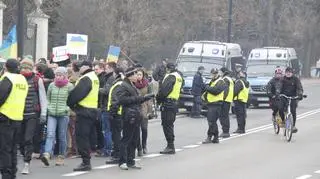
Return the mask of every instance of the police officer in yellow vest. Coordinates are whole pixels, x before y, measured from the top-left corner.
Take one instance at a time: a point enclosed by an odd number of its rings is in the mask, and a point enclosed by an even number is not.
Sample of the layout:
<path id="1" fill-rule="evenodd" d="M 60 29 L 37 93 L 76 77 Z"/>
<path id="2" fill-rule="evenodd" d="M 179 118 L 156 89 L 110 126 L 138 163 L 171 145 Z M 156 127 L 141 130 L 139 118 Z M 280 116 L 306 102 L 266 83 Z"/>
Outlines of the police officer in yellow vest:
<path id="1" fill-rule="evenodd" d="M 174 133 L 174 123 L 176 118 L 177 106 L 177 101 L 179 100 L 180 94 L 181 89 L 183 84 L 183 79 L 179 72 L 176 69 L 175 65 L 172 63 L 168 63 L 166 67 L 167 67 L 167 71 L 168 73 L 164 78 L 160 87 L 159 92 L 157 96 L 157 100 L 158 104 L 161 104 L 161 115 L 162 125 L 165 137 L 167 142 L 167 146 L 164 150 L 159 153 L 163 154 L 175 154 L 174 139 L 175 138 Z"/>
<path id="2" fill-rule="evenodd" d="M 87 171 L 91 170 L 91 166 L 90 159 L 91 159 L 90 154 L 91 135 L 94 134 L 93 130 L 95 130 L 95 121 L 97 118 L 98 98 L 99 88 L 99 79 L 95 73 L 92 69 L 92 63 L 88 61 L 83 61 L 80 66 L 80 75 L 82 75 L 76 83 L 75 88 L 71 92 L 69 96 L 67 101 L 67 105 L 76 113 L 76 140 L 78 151 L 82 158 L 82 162 L 79 166 L 74 169 L 74 171 Z"/>
<path id="3" fill-rule="evenodd" d="M 222 74 L 222 78 L 225 83 L 226 87 L 224 94 L 224 99 L 222 103 L 222 108 L 221 112 L 220 121 L 222 128 L 222 133 L 219 137 L 226 138 L 230 137 L 230 132 L 229 134 L 230 126 L 229 112 L 231 105 L 232 101 L 233 103 L 234 93 L 234 82 L 232 78 L 230 77 L 230 73 L 227 68 L 224 67 L 220 69 L 220 70 Z"/>
<path id="4" fill-rule="evenodd" d="M 246 75 L 245 72 L 241 71 L 239 73 L 239 77 L 240 77 L 235 83 L 234 91 L 234 95 L 235 111 L 237 119 L 238 127 L 236 131 L 233 133 L 237 133 L 241 134 L 245 133 L 246 117 L 246 105 L 248 100 L 249 94 L 249 83 L 246 79 Z"/>
<path id="5" fill-rule="evenodd" d="M 209 85 L 206 86 L 204 94 L 203 93 L 202 98 L 207 104 L 208 111 L 207 114 L 208 125 L 209 127 L 207 133 L 207 137 L 203 142 L 203 144 L 211 143 L 219 143 L 219 133 L 217 123 L 218 118 L 220 117 L 222 104 L 224 100 L 224 93 L 226 86 L 224 82 L 220 76 L 219 75 L 219 70 L 217 69 L 212 69 L 211 72 L 212 76 L 212 80 L 210 81 Z"/>
<path id="6" fill-rule="evenodd" d="M 23 116 L 25 105 L 25 101 L 27 96 L 28 90 L 28 84 L 24 76 L 19 74 L 19 62 L 14 59 L 8 59 L 5 65 L 4 69 L 4 73 L 0 80 L 0 152 L 0 168 L 2 179 L 12 179 L 16 178 L 17 166 L 17 148 L 16 146 L 19 140 L 18 132 L 20 128 L 21 122 L 23 120 Z"/>

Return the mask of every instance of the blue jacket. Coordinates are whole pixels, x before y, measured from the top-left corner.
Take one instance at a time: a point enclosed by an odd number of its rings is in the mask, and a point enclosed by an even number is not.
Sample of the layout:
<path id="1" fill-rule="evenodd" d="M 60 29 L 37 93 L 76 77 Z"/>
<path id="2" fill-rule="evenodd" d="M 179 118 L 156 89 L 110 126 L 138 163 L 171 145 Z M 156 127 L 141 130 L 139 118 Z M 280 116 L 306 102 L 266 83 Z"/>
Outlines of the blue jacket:
<path id="1" fill-rule="evenodd" d="M 202 75 L 198 72 L 197 72 L 194 77 L 193 79 L 192 88 L 192 94 L 195 96 L 201 96 L 202 92 L 204 91 L 205 85 L 203 81 Z"/>

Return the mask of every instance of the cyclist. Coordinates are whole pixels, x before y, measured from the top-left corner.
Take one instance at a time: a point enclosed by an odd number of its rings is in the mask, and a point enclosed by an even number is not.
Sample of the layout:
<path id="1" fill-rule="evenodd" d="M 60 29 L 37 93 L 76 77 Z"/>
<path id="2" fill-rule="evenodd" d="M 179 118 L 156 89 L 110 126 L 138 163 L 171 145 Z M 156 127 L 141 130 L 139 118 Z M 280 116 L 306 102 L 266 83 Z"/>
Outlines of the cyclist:
<path id="1" fill-rule="evenodd" d="M 275 118 L 279 110 L 280 103 L 280 99 L 279 96 L 281 92 L 282 88 L 283 71 L 281 68 L 277 67 L 275 70 L 275 76 L 268 82 L 267 87 L 267 94 L 270 100 L 270 105 L 273 111 L 272 115 L 274 119 Z"/>
<path id="2" fill-rule="evenodd" d="M 302 100 L 303 96 L 303 88 L 301 82 L 299 78 L 293 75 L 294 70 L 290 67 L 287 67 L 285 71 L 285 75 L 282 80 L 282 87 L 281 94 L 283 94 L 287 96 L 292 97 L 298 96 L 298 100 Z M 296 120 L 296 116 L 297 100 L 292 100 L 290 108 L 291 108 L 292 115 L 293 119 L 293 128 L 292 132 L 295 133 L 298 131 L 296 127 L 295 128 Z M 281 98 L 281 104 L 280 115 L 284 120 L 284 113 L 286 110 L 286 106 L 287 108 L 288 101 L 286 98 L 282 97 Z"/>

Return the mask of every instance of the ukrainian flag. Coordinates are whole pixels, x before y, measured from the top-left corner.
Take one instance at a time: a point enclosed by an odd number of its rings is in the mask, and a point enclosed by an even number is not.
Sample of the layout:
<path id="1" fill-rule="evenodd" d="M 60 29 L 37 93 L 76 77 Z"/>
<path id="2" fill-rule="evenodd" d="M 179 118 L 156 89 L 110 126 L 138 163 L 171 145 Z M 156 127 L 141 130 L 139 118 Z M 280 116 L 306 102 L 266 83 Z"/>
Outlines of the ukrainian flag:
<path id="1" fill-rule="evenodd" d="M 117 63 L 120 53 L 120 49 L 121 51 L 120 47 L 115 46 L 111 46 L 110 45 L 108 54 L 107 58 L 107 62 L 115 62 Z"/>
<path id="2" fill-rule="evenodd" d="M 11 29 L 7 37 L 3 42 L 2 46 L 0 48 L 0 57 L 7 59 L 10 58 L 17 58 L 17 38 L 16 29 L 16 25 L 14 25 Z"/>

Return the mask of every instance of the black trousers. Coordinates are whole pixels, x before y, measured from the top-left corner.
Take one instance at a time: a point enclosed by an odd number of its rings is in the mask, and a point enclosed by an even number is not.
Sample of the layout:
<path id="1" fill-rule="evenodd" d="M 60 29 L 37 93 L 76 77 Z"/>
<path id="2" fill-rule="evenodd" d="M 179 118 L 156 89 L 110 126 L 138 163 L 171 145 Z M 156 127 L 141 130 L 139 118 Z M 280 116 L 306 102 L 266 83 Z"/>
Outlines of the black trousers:
<path id="1" fill-rule="evenodd" d="M 209 128 L 208 129 L 207 133 L 208 137 L 213 137 L 211 136 L 218 137 L 219 133 L 218 124 L 217 126 L 217 121 L 219 118 L 221 113 L 221 109 L 222 105 L 220 104 L 209 104 L 208 107 L 207 119 Z"/>
<path id="2" fill-rule="evenodd" d="M 146 148 L 147 143 L 148 129 L 148 119 L 142 119 L 140 124 L 139 127 L 138 146 L 137 144 L 137 148 L 139 152 L 140 151 L 145 148 Z"/>
<path id="3" fill-rule="evenodd" d="M 244 103 L 240 101 L 234 101 L 235 105 L 235 111 L 237 119 L 238 127 L 239 130 L 245 131 L 246 119 L 246 103 Z"/>
<path id="4" fill-rule="evenodd" d="M 78 149 L 78 153 L 80 154 L 84 164 L 90 164 L 90 158 L 91 160 L 90 151 L 91 137 L 93 129 L 95 129 L 95 118 L 89 118 L 88 116 L 84 116 L 80 115 L 77 114 L 76 126 L 75 129 L 76 137 L 76 141 Z"/>
<path id="5" fill-rule="evenodd" d="M 175 137 L 174 132 L 174 123 L 176 119 L 176 113 L 177 111 L 175 107 L 169 108 L 165 106 L 162 106 L 161 109 L 161 117 L 163 130 L 168 146 L 173 146 Z"/>
<path id="6" fill-rule="evenodd" d="M 32 153 L 34 152 L 35 146 L 34 144 L 35 140 L 33 139 L 38 138 L 41 140 L 40 131 L 37 137 L 36 135 L 35 135 L 37 131 L 37 127 L 40 126 L 39 121 L 38 119 L 24 119 L 21 124 L 20 145 L 20 151 L 21 153 L 24 157 L 24 162 L 29 163 L 31 163 L 30 162 L 32 158 Z M 40 142 L 39 142 L 36 147 L 38 147 L 40 153 Z"/>
<path id="7" fill-rule="evenodd" d="M 112 140 L 113 146 L 112 151 L 112 156 L 115 158 L 119 158 L 120 156 L 120 143 L 121 139 L 122 123 L 122 117 L 120 116 L 113 116 L 111 120 L 111 126 Z"/>
<path id="8" fill-rule="evenodd" d="M 281 98 L 280 102 L 280 106 L 279 113 L 282 119 L 285 119 L 285 111 L 287 111 L 288 105 L 288 100 L 284 98 Z M 297 100 L 292 100 L 291 103 L 290 107 L 293 119 L 293 126 L 295 126 L 296 122 L 296 118 Z"/>
<path id="9" fill-rule="evenodd" d="M 17 146 L 19 138 L 19 133 L 21 122 L 2 120 L 0 117 L 0 169 L 2 177 L 2 179 L 14 179 L 16 178 L 17 168 Z"/>
<path id="10" fill-rule="evenodd" d="M 135 160 L 134 162 L 135 155 L 135 151 L 136 149 L 139 132 L 139 120 L 135 119 L 129 120 L 125 119 L 124 121 L 123 119 L 123 135 L 121 139 L 120 146 L 120 156 L 119 165 L 125 163 L 129 166 L 131 166 L 135 165 Z"/>
<path id="11" fill-rule="evenodd" d="M 223 102 L 222 105 L 221 109 L 220 124 L 221 124 L 223 133 L 229 133 L 230 127 L 230 123 L 229 112 L 231 104 L 232 103 L 227 102 Z"/>
<path id="12" fill-rule="evenodd" d="M 40 124 L 40 122 L 39 118 L 35 118 L 36 120 L 35 128 L 33 138 L 33 153 L 41 153 L 42 136 L 43 132 L 43 130 L 42 132 L 44 126 L 42 125 L 44 124 Z"/>

